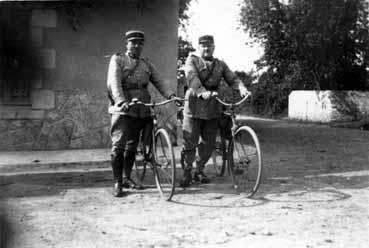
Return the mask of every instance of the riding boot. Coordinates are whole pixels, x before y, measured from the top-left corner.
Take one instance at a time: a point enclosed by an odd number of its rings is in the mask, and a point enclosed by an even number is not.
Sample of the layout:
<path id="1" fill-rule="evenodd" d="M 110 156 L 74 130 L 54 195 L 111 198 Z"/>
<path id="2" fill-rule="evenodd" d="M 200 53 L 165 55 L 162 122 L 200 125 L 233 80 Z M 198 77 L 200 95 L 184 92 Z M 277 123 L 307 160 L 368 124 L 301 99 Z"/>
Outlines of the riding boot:
<path id="1" fill-rule="evenodd" d="M 189 187 L 192 182 L 192 177 L 191 170 L 192 172 L 192 167 L 186 167 L 184 170 L 183 177 L 180 181 L 180 186 L 184 188 Z"/>
<path id="2" fill-rule="evenodd" d="M 123 165 L 123 179 L 129 179 L 131 176 L 131 174 L 133 166 L 135 159 L 135 153 L 130 151 L 126 151 L 124 152 Z"/>
<path id="3" fill-rule="evenodd" d="M 207 184 L 211 182 L 211 180 L 205 175 L 203 171 L 195 171 L 194 176 L 194 181 L 197 182 L 204 184 Z"/>
<path id="4" fill-rule="evenodd" d="M 113 174 L 114 181 L 113 196 L 117 197 L 121 197 L 123 196 L 122 185 L 122 177 L 123 163 L 123 159 L 122 155 L 111 155 L 111 162 Z"/>
<path id="5" fill-rule="evenodd" d="M 122 186 L 125 188 L 139 189 L 140 190 L 144 189 L 145 188 L 141 185 L 137 183 L 131 178 L 131 174 L 135 159 L 135 153 L 130 151 L 125 151 L 124 154 L 123 178 L 123 182 Z"/>

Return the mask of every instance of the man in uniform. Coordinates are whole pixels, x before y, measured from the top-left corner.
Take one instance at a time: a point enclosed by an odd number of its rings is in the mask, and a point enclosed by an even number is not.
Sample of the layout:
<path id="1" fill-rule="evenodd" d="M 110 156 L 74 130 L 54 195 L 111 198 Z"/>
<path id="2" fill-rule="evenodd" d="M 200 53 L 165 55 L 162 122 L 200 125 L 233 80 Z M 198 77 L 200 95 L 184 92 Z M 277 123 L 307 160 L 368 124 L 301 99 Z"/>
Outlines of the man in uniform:
<path id="1" fill-rule="evenodd" d="M 195 160 L 196 148 L 198 148 L 198 153 L 199 157 L 196 163 L 196 169 L 194 173 L 193 179 L 201 183 L 209 183 L 210 181 L 203 172 L 205 165 L 214 149 L 218 125 L 218 119 L 221 114 L 221 105 L 212 96 L 220 94 L 219 87 L 222 77 L 231 89 L 238 90 L 242 97 L 248 94 L 248 90 L 243 84 L 229 68 L 226 63 L 213 57 L 215 47 L 213 35 L 204 35 L 199 38 L 199 56 L 191 55 L 187 58 L 185 65 L 185 72 L 188 85 L 188 89 L 185 96 L 184 116 L 183 127 L 183 133 L 184 143 L 183 152 L 185 167 L 184 174 L 180 184 L 183 187 L 188 187 L 192 181 L 192 165 Z"/>
<path id="2" fill-rule="evenodd" d="M 164 82 L 155 68 L 146 58 L 142 58 L 141 55 L 144 45 L 145 37 L 143 31 L 134 30 L 126 32 L 125 37 L 126 53 L 118 53 L 111 56 L 108 72 L 107 82 L 110 104 L 124 113 L 124 115 L 114 114 L 111 115 L 111 134 L 112 144 L 111 161 L 114 180 L 114 184 L 113 195 L 117 197 L 123 196 L 122 187 L 142 189 L 142 186 L 134 182 L 130 177 L 135 158 L 137 147 L 141 131 L 150 132 L 153 127 L 153 120 L 151 116 L 151 109 L 142 105 L 138 106 L 129 106 L 129 102 L 134 98 L 147 103 L 151 101 L 151 97 L 147 88 L 150 81 L 165 98 L 170 98 L 175 95 Z M 146 135 L 142 134 L 150 139 L 152 135 Z"/>

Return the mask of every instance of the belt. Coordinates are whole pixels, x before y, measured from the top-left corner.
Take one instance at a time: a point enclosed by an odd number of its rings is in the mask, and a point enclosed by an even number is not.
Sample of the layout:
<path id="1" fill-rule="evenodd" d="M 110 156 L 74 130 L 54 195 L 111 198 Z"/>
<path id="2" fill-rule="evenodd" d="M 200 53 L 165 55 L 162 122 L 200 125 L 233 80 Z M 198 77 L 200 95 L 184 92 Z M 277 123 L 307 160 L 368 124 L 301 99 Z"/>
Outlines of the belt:
<path id="1" fill-rule="evenodd" d="M 147 85 L 130 84 L 124 84 L 126 85 L 122 85 L 123 89 L 129 90 L 134 89 L 146 89 L 147 87 Z"/>
<path id="2" fill-rule="evenodd" d="M 214 91 L 218 90 L 218 86 L 208 86 L 210 87 L 205 86 L 205 89 L 209 91 Z"/>

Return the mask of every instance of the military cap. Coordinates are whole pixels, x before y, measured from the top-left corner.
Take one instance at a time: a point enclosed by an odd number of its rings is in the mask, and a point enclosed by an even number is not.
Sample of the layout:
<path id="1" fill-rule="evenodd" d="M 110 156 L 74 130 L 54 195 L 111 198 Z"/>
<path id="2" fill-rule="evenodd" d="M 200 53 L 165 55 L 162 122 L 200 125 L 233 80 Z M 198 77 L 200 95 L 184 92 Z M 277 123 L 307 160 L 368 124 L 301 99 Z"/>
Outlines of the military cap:
<path id="1" fill-rule="evenodd" d="M 127 41 L 134 40 L 143 40 L 143 41 L 145 40 L 144 36 L 144 32 L 137 30 L 130 30 L 125 33 L 125 38 Z"/>
<path id="2" fill-rule="evenodd" d="M 202 35 L 204 36 L 200 36 L 199 39 L 199 44 L 202 43 L 214 43 L 214 37 L 211 35 Z"/>

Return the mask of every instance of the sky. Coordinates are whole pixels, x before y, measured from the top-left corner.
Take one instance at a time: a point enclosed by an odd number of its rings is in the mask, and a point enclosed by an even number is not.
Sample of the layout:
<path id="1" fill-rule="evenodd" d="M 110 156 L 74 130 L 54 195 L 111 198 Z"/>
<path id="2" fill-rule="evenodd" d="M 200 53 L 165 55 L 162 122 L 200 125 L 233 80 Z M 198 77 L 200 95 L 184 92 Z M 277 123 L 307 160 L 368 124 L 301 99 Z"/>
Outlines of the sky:
<path id="1" fill-rule="evenodd" d="M 247 72 L 253 69 L 256 69 L 253 63 L 256 60 L 262 55 L 262 50 L 258 45 L 253 46 L 244 44 L 248 41 L 248 35 L 240 27 L 239 20 L 240 4 L 243 0 L 192 0 L 188 13 L 190 17 L 188 26 L 187 27 L 187 37 L 196 49 L 198 42 L 198 37 L 205 34 L 211 34 L 214 36 L 215 44 L 215 49 L 214 56 L 224 60 L 232 70 L 244 71 Z"/>

